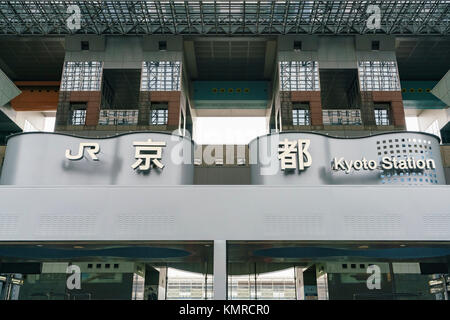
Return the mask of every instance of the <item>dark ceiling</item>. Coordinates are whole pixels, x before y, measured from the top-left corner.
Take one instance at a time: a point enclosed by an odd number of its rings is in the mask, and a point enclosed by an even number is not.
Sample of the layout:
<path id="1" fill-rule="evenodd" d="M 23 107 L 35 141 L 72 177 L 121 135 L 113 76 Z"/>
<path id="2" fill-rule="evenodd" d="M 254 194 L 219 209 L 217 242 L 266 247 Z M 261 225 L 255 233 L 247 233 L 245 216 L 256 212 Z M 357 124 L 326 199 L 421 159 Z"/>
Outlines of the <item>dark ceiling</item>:
<path id="1" fill-rule="evenodd" d="M 401 80 L 440 80 L 450 68 L 450 36 L 443 36 L 441 37 L 401 37 L 396 39 L 396 54 L 399 68 L 399 72 Z"/>
<path id="2" fill-rule="evenodd" d="M 195 41 L 194 45 L 198 75 L 198 80 L 260 80 L 264 79 L 264 68 L 266 48 L 266 41 L 204 41 Z"/>
<path id="3" fill-rule="evenodd" d="M 55 37 L 51 38 L 39 37 L 28 38 L 16 37 L 2 37 L 0 40 L 0 68 L 14 81 L 22 80 L 23 81 L 59 81 L 61 76 L 65 52 L 64 38 Z"/>

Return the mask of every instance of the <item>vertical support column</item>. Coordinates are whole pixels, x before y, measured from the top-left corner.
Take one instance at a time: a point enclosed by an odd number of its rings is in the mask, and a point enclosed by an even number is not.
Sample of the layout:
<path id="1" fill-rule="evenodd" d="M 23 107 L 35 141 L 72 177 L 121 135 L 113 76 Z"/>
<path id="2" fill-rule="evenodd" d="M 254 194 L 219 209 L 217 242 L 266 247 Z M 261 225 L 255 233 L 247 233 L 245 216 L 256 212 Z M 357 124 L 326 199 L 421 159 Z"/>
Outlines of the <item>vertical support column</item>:
<path id="1" fill-rule="evenodd" d="M 159 276 L 158 295 L 158 300 L 166 300 L 166 296 L 167 280 L 167 267 L 161 267 L 159 271 Z"/>
<path id="2" fill-rule="evenodd" d="M 150 114 L 151 104 L 150 91 L 140 91 L 139 98 L 139 104 L 138 125 L 141 126 L 148 126 L 150 123 Z"/>
<path id="3" fill-rule="evenodd" d="M 11 287 L 12 274 L 7 274 L 6 277 L 5 281 L 3 283 L 2 289 L 0 292 L 0 300 L 9 300 L 10 293 Z"/>
<path id="4" fill-rule="evenodd" d="M 214 300 L 227 300 L 227 249 L 226 240 L 214 240 Z"/>
<path id="5" fill-rule="evenodd" d="M 371 91 L 362 91 L 360 92 L 361 98 L 361 109 L 360 107 L 362 124 L 366 126 L 374 126 L 376 125 L 374 112 L 374 103 L 372 93 Z"/>

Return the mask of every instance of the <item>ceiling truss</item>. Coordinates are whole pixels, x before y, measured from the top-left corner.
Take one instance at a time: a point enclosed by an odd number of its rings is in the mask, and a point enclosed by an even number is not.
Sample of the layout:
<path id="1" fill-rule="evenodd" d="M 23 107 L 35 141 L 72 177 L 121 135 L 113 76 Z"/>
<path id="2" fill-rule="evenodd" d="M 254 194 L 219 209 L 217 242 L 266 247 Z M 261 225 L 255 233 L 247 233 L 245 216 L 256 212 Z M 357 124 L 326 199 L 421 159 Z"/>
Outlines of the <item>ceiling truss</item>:
<path id="1" fill-rule="evenodd" d="M 77 34 L 137 35 L 152 34 L 211 35 L 251 35 L 306 34 L 374 34 L 415 35 L 448 35 L 450 31 L 450 0 L 430 1 L 403 0 L 367 1 L 363 0 L 343 1 L 338 0 L 312 1 L 301 0 L 293 1 L 258 0 L 248 1 L 170 1 L 87 1 L 0 1 L 0 35 L 54 35 Z M 381 28 L 377 30 L 368 29 L 366 24 L 370 14 L 366 10 L 370 4 L 378 5 L 381 10 Z M 67 13 L 67 8 L 71 5 L 78 5 L 81 11 L 81 28 L 73 31 L 67 27 L 67 20 L 72 13 Z"/>

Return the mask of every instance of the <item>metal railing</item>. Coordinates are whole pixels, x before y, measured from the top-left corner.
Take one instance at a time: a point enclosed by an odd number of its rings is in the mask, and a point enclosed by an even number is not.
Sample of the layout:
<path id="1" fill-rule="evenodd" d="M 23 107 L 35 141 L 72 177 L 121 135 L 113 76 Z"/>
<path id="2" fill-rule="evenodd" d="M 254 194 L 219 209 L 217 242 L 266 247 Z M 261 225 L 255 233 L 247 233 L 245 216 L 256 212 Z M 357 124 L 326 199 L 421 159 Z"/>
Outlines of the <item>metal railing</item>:
<path id="1" fill-rule="evenodd" d="M 138 121 L 138 117 L 139 111 L 137 110 L 127 110 L 121 109 L 123 110 L 103 109 L 105 110 L 100 110 L 99 125 L 137 125 Z"/>
<path id="2" fill-rule="evenodd" d="M 335 110 L 323 110 L 323 124 L 326 125 L 362 125 L 361 114 L 360 109 L 337 109 Z"/>

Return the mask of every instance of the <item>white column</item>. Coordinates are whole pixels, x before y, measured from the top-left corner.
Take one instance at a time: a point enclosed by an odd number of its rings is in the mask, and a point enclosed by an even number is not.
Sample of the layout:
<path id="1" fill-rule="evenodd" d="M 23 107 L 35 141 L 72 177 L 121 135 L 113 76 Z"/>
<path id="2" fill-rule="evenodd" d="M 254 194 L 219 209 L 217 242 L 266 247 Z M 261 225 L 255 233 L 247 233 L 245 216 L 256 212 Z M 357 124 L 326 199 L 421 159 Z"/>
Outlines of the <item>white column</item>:
<path id="1" fill-rule="evenodd" d="M 166 300 L 167 275 L 167 267 L 160 267 L 159 270 L 159 275 L 158 294 L 158 300 Z"/>
<path id="2" fill-rule="evenodd" d="M 214 240 L 214 296 L 214 300 L 227 300 L 227 259 L 226 240 Z"/>

